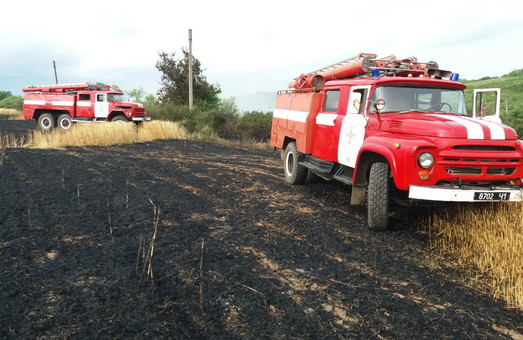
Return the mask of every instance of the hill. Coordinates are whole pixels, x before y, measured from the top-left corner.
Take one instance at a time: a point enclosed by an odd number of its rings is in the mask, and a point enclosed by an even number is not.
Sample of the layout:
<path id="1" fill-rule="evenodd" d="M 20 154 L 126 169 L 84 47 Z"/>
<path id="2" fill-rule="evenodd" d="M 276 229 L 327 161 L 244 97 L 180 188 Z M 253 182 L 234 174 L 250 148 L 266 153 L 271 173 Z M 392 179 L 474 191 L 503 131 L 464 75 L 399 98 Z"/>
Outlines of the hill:
<path id="1" fill-rule="evenodd" d="M 462 80 L 461 82 L 467 85 L 467 89 L 465 91 L 465 95 L 467 99 L 467 108 L 470 113 L 471 111 L 472 90 L 479 88 L 501 88 L 501 118 L 504 123 L 516 129 L 520 138 L 523 134 L 523 69 L 518 69 L 500 77 L 486 77 L 476 80 Z"/>
<path id="2" fill-rule="evenodd" d="M 235 100 L 236 104 L 241 112 L 257 111 L 264 112 L 272 112 L 273 110 L 276 99 L 276 92 L 260 92 L 262 91 L 251 94 L 236 97 Z"/>

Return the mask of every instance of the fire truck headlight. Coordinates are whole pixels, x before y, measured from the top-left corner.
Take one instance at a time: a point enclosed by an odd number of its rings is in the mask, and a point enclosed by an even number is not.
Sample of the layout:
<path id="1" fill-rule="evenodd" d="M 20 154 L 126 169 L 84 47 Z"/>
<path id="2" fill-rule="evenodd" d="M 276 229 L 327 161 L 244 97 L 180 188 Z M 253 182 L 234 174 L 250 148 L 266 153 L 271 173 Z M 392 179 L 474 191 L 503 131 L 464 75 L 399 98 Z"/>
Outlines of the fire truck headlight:
<path id="1" fill-rule="evenodd" d="M 428 152 L 424 152 L 420 154 L 418 158 L 418 163 L 422 168 L 427 169 L 434 165 L 434 158 L 432 154 Z"/>

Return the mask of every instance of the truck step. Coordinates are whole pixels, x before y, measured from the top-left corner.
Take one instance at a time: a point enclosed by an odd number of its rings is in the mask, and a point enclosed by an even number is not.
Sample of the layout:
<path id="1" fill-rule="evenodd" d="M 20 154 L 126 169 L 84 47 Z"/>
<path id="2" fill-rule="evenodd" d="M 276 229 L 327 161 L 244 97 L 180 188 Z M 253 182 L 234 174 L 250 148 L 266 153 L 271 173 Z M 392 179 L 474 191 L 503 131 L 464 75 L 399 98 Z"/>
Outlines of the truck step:
<path id="1" fill-rule="evenodd" d="M 81 122 L 106 122 L 106 118 L 101 118 L 83 117 L 75 117 L 71 119 L 71 121 L 76 123 Z"/>
<path id="2" fill-rule="evenodd" d="M 304 160 L 301 162 L 299 162 L 299 164 L 304 166 L 316 173 L 326 176 L 331 176 L 335 163 L 323 160 L 316 157 L 310 155 L 306 155 Z"/>
<path id="3" fill-rule="evenodd" d="M 353 177 L 353 173 L 354 169 L 346 166 L 340 165 L 340 166 L 336 172 L 333 176 L 333 178 L 337 180 L 346 184 L 352 185 Z"/>

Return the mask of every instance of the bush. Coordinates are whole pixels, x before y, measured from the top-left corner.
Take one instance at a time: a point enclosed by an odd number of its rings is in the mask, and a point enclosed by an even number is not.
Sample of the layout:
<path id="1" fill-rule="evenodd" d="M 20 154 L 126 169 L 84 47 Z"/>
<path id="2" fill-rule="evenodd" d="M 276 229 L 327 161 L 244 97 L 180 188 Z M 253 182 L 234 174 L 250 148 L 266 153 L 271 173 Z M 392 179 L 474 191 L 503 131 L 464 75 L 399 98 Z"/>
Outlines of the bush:
<path id="1" fill-rule="evenodd" d="M 242 140 L 251 139 L 262 142 L 267 141 L 270 137 L 272 117 L 272 114 L 269 112 L 251 111 L 253 112 L 247 112 L 241 116 L 238 125 L 238 131 Z"/>
<path id="2" fill-rule="evenodd" d="M 169 102 L 161 105 L 146 105 L 145 108 L 148 113 L 153 119 L 157 119 L 175 121 L 181 122 L 185 119 L 190 118 L 193 114 L 187 106 L 182 106 L 174 104 Z"/>
<path id="3" fill-rule="evenodd" d="M 152 118 L 179 122 L 191 133 L 214 138 L 234 139 L 264 141 L 268 140 L 270 136 L 271 123 L 272 117 L 271 113 L 265 113 L 257 111 L 248 112 L 242 115 L 239 114 L 236 107 L 231 99 L 224 101 L 222 105 L 217 109 L 209 110 L 202 110 L 200 107 L 190 111 L 187 106 L 181 106 L 170 103 L 159 105 L 146 106 L 147 111 Z"/>
<path id="4" fill-rule="evenodd" d="M 20 96 L 8 96 L 1 100 L 0 101 L 0 108 L 4 108 L 20 110 L 20 112 L 23 108 L 23 98 Z"/>

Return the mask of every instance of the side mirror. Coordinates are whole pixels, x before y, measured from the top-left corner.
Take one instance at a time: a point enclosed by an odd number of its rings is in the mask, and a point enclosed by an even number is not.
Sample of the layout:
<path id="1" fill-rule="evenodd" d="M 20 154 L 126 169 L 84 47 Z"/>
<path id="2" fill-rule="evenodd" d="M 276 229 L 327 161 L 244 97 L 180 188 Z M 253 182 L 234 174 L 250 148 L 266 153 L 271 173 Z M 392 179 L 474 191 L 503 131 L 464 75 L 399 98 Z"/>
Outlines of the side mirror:
<path id="1" fill-rule="evenodd" d="M 375 110 L 379 113 L 380 111 L 384 109 L 385 105 L 385 100 L 381 99 L 378 99 L 374 104 L 374 106 Z"/>

